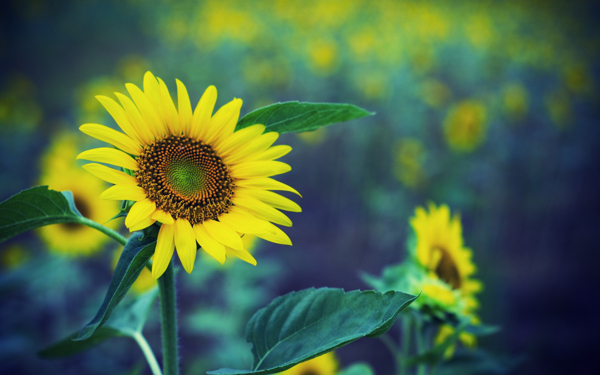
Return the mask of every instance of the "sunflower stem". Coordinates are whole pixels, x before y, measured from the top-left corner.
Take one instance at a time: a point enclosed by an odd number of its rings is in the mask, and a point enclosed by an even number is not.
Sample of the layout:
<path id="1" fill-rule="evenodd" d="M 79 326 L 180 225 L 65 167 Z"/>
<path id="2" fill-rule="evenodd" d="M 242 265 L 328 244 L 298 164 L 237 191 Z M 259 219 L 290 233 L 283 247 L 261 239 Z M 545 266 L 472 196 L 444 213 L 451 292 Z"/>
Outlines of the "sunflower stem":
<path id="1" fill-rule="evenodd" d="M 79 223 L 87 226 L 97 230 L 101 232 L 120 243 L 120 244 L 125 245 L 128 239 L 126 238 L 115 231 L 90 219 L 83 217 L 79 217 Z"/>
<path id="2" fill-rule="evenodd" d="M 401 338 L 402 342 L 401 348 L 402 352 L 401 358 L 402 357 L 400 372 L 400 374 L 407 374 L 407 369 L 406 362 L 408 358 L 410 353 L 411 333 L 411 321 L 410 317 L 405 313 L 401 320 L 402 324 Z"/>
<path id="3" fill-rule="evenodd" d="M 423 353 L 425 349 L 424 342 L 423 322 L 422 322 L 421 318 L 417 316 L 415 319 L 416 327 L 415 331 L 417 351 L 417 356 Z M 419 363 L 417 370 L 417 375 L 425 375 L 426 369 L 424 363 Z"/>
<path id="4" fill-rule="evenodd" d="M 158 279 L 161 313 L 162 344 L 163 352 L 163 369 L 164 375 L 177 375 L 179 372 L 179 364 L 177 334 L 177 320 L 176 301 L 175 280 L 172 260 L 163 275 Z"/>
<path id="5" fill-rule="evenodd" d="M 395 343 L 391 336 L 387 334 L 384 334 L 380 336 L 379 337 L 391 353 L 395 361 L 396 368 L 397 370 L 397 374 L 401 375 L 403 374 L 402 369 L 402 361 L 398 352 L 399 352 L 398 348 Z"/>
<path id="6" fill-rule="evenodd" d="M 144 336 L 139 332 L 135 332 L 132 336 L 138 344 L 142 351 L 151 369 L 153 375 L 162 375 L 160 367 L 156 359 L 152 350 Z"/>

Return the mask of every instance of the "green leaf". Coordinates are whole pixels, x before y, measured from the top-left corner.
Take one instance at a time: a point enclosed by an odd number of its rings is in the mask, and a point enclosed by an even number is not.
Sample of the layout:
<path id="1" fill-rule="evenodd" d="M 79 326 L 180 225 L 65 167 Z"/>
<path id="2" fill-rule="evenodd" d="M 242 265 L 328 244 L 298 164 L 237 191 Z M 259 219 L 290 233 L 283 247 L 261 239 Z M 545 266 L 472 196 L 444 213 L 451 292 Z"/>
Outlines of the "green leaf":
<path id="1" fill-rule="evenodd" d="M 372 368 L 366 363 L 356 363 L 342 370 L 339 374 L 340 375 L 374 375 L 374 372 Z"/>
<path id="2" fill-rule="evenodd" d="M 88 339 L 83 341 L 73 341 L 77 338 L 78 332 L 76 332 L 65 338 L 41 350 L 38 355 L 43 358 L 48 359 L 65 357 L 77 354 L 83 351 L 93 348 L 109 338 L 116 337 L 122 337 L 126 335 L 114 328 L 102 327 L 95 332 L 95 334 Z"/>
<path id="3" fill-rule="evenodd" d="M 23 232 L 43 226 L 60 223 L 79 223 L 82 217 L 75 206 L 71 192 L 58 192 L 50 189 L 46 186 L 39 186 L 22 191 L 6 200 L 0 204 L 0 242 Z"/>
<path id="4" fill-rule="evenodd" d="M 323 288 L 319 289 L 310 288 L 297 292 L 293 292 L 277 298 L 264 308 L 255 313 L 248 323 L 246 329 L 246 341 L 253 344 L 254 365 L 252 370 L 219 369 L 207 373 L 216 375 L 227 374 L 271 374 L 280 372 L 292 367 L 299 363 L 319 356 L 363 337 L 370 337 L 383 333 L 391 327 L 398 313 L 409 305 L 417 297 L 406 293 L 391 291 L 384 294 L 373 291 L 352 291 L 347 293 L 340 289 Z"/>
<path id="5" fill-rule="evenodd" d="M 133 337 L 136 332 L 141 333 L 150 309 L 158 294 L 158 289 L 154 288 L 130 301 L 126 304 L 122 304 L 116 308 L 111 316 L 102 327 L 98 328 L 92 336 L 85 340 L 76 340 L 79 333 L 78 331 L 38 352 L 39 356 L 46 359 L 70 356 L 89 349 L 112 337 L 122 337 L 126 336 Z"/>
<path id="6" fill-rule="evenodd" d="M 76 340 L 84 340 L 92 336 L 97 329 L 107 320 L 113 310 L 136 280 L 150 258 L 154 253 L 156 242 L 156 237 L 152 235 L 135 232 L 129 239 L 123 250 L 114 273 L 106 295 L 102 304 L 97 314 L 80 332 Z"/>
<path id="7" fill-rule="evenodd" d="M 321 103 L 312 103 L 292 101 L 290 102 L 276 103 L 253 111 L 242 117 L 237 123 L 236 131 L 255 124 L 262 124 L 268 129 L 265 131 L 272 131 L 280 133 L 312 131 L 325 126 L 373 115 L 376 113 L 369 112 L 359 107 L 349 104 Z"/>

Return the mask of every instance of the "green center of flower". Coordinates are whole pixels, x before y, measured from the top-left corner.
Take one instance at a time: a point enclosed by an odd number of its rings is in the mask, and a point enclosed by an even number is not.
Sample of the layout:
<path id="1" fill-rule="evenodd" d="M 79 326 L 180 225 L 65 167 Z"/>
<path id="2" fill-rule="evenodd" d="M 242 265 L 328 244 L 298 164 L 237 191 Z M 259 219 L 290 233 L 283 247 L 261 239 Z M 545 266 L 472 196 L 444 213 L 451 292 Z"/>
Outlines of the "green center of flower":
<path id="1" fill-rule="evenodd" d="M 173 190 L 185 197 L 191 197 L 197 194 L 201 194 L 206 188 L 206 183 L 205 172 L 202 167 L 196 163 L 184 160 L 175 160 L 166 166 L 165 170 L 168 182 L 171 186 Z"/>
<path id="2" fill-rule="evenodd" d="M 453 258 L 448 251 L 439 247 L 433 249 L 434 252 L 439 252 L 440 256 L 438 263 L 435 267 L 434 271 L 439 278 L 443 281 L 450 285 L 454 289 L 460 289 L 461 285 L 461 279 L 459 271 Z"/>
<path id="3" fill-rule="evenodd" d="M 157 207 L 169 213 L 176 219 L 182 218 L 188 220 L 192 224 L 200 223 L 210 219 L 217 219 L 220 214 L 226 212 L 231 205 L 235 185 L 226 166 L 214 151 L 211 146 L 185 136 L 170 136 L 146 147 L 137 160 L 139 169 L 135 172 L 135 176 L 149 199 L 155 203 Z"/>

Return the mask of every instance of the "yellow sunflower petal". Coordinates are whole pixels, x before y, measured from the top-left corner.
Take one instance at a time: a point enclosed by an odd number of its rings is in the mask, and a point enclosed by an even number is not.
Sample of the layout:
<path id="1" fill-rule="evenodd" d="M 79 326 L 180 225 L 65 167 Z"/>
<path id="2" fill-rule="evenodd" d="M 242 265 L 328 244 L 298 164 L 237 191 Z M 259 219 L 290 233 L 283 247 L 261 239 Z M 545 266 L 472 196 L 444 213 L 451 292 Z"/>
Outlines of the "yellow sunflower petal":
<path id="1" fill-rule="evenodd" d="M 84 165 L 82 167 L 95 176 L 101 179 L 110 183 L 116 184 L 127 185 L 137 185 L 138 181 L 134 177 L 127 174 L 123 172 L 109 167 L 104 165 L 93 163 L 88 164 Z"/>
<path id="2" fill-rule="evenodd" d="M 174 252 L 174 238 L 175 226 L 163 224 L 160 229 L 158 236 L 152 267 L 152 275 L 154 279 L 158 279 L 166 270 L 170 262 Z"/>
<path id="3" fill-rule="evenodd" d="M 292 245 L 290 238 L 279 228 L 271 223 L 257 218 L 247 211 L 242 208 L 233 205 L 230 209 L 230 214 L 234 214 L 242 217 L 238 220 L 248 221 L 259 220 L 260 222 L 260 228 L 265 230 L 257 231 L 253 233 L 249 231 L 245 233 L 251 233 L 262 239 L 275 243 L 279 244 L 288 245 Z M 220 219 L 225 215 L 222 215 L 218 218 Z"/>
<path id="4" fill-rule="evenodd" d="M 206 220 L 202 224 L 206 230 L 214 239 L 227 246 L 238 249 L 243 249 L 243 244 L 239 235 L 231 228 L 225 224 L 214 220 Z"/>
<path id="5" fill-rule="evenodd" d="M 280 134 L 273 132 L 262 134 L 262 135 L 245 146 L 233 151 L 228 155 L 223 155 L 223 161 L 227 164 L 235 164 L 244 161 L 246 161 L 268 149 L 278 138 Z"/>
<path id="6" fill-rule="evenodd" d="M 230 169 L 232 177 L 239 179 L 268 177 L 288 172 L 292 169 L 288 164 L 277 161 L 252 161 L 238 164 L 231 166 Z"/>
<path id="7" fill-rule="evenodd" d="M 113 200 L 124 200 L 139 201 L 145 199 L 146 195 L 144 191 L 141 187 L 134 185 L 115 185 L 108 188 L 100 195 L 100 199 Z"/>
<path id="8" fill-rule="evenodd" d="M 130 232 L 141 230 L 146 228 L 150 226 L 156 222 L 155 220 L 150 217 L 148 217 L 148 218 L 129 228 Z"/>
<path id="9" fill-rule="evenodd" d="M 269 223 L 272 227 L 272 232 L 267 232 L 255 233 L 256 236 L 265 240 L 278 244 L 291 246 L 292 242 L 288 235 L 280 229 L 273 224 Z"/>
<path id="10" fill-rule="evenodd" d="M 149 145 L 153 143 L 155 139 L 155 136 L 150 130 L 138 109 L 130 98 L 120 93 L 115 92 L 115 94 L 119 100 L 126 112 L 126 114 L 130 123 L 135 129 L 140 136 L 142 140 L 144 145 Z"/>
<path id="11" fill-rule="evenodd" d="M 146 95 L 151 101 L 157 111 L 159 115 L 162 115 L 160 104 L 160 96 L 159 92 L 160 92 L 158 81 L 156 77 L 149 71 L 144 74 L 143 83 L 143 90 Z"/>
<path id="12" fill-rule="evenodd" d="M 287 145 L 278 145 L 270 148 L 250 158 L 253 161 L 270 160 L 274 160 L 279 158 L 289 153 L 292 149 L 292 147 Z"/>
<path id="13" fill-rule="evenodd" d="M 166 133 L 166 129 L 163 122 L 154 108 L 150 100 L 138 86 L 127 82 L 126 87 L 133 100 L 144 120 L 148 128 L 156 138 L 162 138 Z"/>
<path id="14" fill-rule="evenodd" d="M 230 213 L 223 214 L 219 216 L 219 221 L 225 224 L 234 230 L 238 232 L 254 234 L 258 233 L 267 232 L 271 229 L 268 226 L 269 223 L 263 220 L 250 216 L 246 216 L 236 212 L 228 212 Z"/>
<path id="15" fill-rule="evenodd" d="M 190 137 L 196 139 L 202 139 L 206 131 L 213 112 L 217 97 L 217 91 L 215 86 L 210 85 L 205 91 L 197 105 L 193 114 L 191 130 L 190 131 Z"/>
<path id="16" fill-rule="evenodd" d="M 301 197 L 303 196 L 293 188 L 283 183 L 273 179 L 269 178 L 252 178 L 254 179 L 240 180 L 236 181 L 236 185 L 240 187 L 253 188 L 269 190 L 277 190 L 293 192 Z"/>
<path id="17" fill-rule="evenodd" d="M 168 225 L 174 224 L 174 220 L 170 214 L 162 210 L 158 209 L 152 214 L 151 218 L 164 224 L 170 224 Z"/>
<path id="18" fill-rule="evenodd" d="M 206 132 L 203 137 L 203 141 L 209 144 L 213 144 L 218 145 L 223 137 L 229 136 L 233 133 L 238 120 L 242 103 L 242 99 L 235 99 L 220 108 L 210 120 Z"/>
<path id="19" fill-rule="evenodd" d="M 97 148 L 82 152 L 75 158 L 86 160 L 110 164 L 132 170 L 137 170 L 138 166 L 135 160 L 130 156 L 122 151 L 111 148 Z"/>
<path id="20" fill-rule="evenodd" d="M 277 224 L 290 227 L 292 224 L 291 220 L 284 214 L 276 209 L 254 198 L 248 197 L 238 197 L 234 196 L 232 200 L 233 204 L 242 208 L 258 217 L 258 218 L 270 221 Z"/>
<path id="21" fill-rule="evenodd" d="M 226 257 L 225 249 L 224 245 L 213 238 L 205 229 L 202 224 L 197 224 L 193 226 L 193 227 L 197 242 L 206 253 L 207 253 L 222 264 L 224 264 Z"/>
<path id="22" fill-rule="evenodd" d="M 156 204 L 148 199 L 147 198 L 136 202 L 131 208 L 125 220 L 125 224 L 127 228 L 130 228 L 149 218 L 156 209 Z"/>
<path id="23" fill-rule="evenodd" d="M 169 130 L 170 130 L 170 134 L 177 135 L 181 135 L 181 128 L 179 120 L 179 116 L 176 109 L 167 87 L 161 78 L 157 78 L 159 83 L 161 104 L 165 120 Z"/>
<path id="24" fill-rule="evenodd" d="M 244 145 L 253 140 L 263 133 L 265 129 L 265 125 L 252 125 L 236 132 L 231 135 L 215 146 L 215 150 L 221 155 L 227 155 L 231 151 L 236 149 Z"/>
<path id="25" fill-rule="evenodd" d="M 122 133 L 100 124 L 83 124 L 79 129 L 84 133 L 92 137 L 112 145 L 130 154 L 137 155 L 141 153 L 142 149 L 141 145 L 136 141 Z"/>
<path id="26" fill-rule="evenodd" d="M 193 269 L 197 250 L 195 232 L 187 219 L 177 219 L 175 222 L 175 237 L 174 237 L 177 253 L 186 272 L 191 273 Z"/>
<path id="27" fill-rule="evenodd" d="M 185 86 L 182 82 L 177 79 L 176 81 L 177 87 L 178 109 L 180 122 L 182 131 L 185 135 L 189 135 L 192 123 L 193 116 L 192 111 L 191 104 L 187 90 Z"/>
<path id="28" fill-rule="evenodd" d="M 131 138 L 143 144 L 148 144 L 146 139 L 141 135 L 129 120 L 126 110 L 117 103 L 112 99 L 108 97 L 99 95 L 95 97 L 103 106 L 109 113 L 113 118 L 117 124 L 123 131 L 126 134 Z"/>
<path id="29" fill-rule="evenodd" d="M 228 255 L 230 254 L 235 256 L 242 260 L 255 266 L 256 266 L 257 263 L 254 257 L 246 250 L 242 248 L 243 249 L 236 249 L 228 247 L 226 247 L 226 251 Z"/>
<path id="30" fill-rule="evenodd" d="M 236 195 L 241 196 L 247 196 L 255 198 L 275 208 L 284 210 L 292 212 L 301 212 L 302 210 L 300 206 L 296 203 L 291 200 L 271 191 L 257 189 L 237 188 L 236 191 Z"/>

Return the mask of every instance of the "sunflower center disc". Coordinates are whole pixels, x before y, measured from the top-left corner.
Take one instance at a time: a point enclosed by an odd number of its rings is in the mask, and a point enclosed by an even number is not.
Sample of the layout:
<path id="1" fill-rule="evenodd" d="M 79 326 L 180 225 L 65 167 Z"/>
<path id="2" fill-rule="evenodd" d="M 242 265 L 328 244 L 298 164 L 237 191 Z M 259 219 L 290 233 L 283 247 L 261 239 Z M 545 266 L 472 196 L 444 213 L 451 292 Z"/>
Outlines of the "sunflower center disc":
<path id="1" fill-rule="evenodd" d="M 447 250 L 438 247 L 434 249 L 440 252 L 441 257 L 435 269 L 436 275 L 442 280 L 450 285 L 454 289 L 459 289 L 461 286 L 461 280 L 459 272 L 457 267 L 452 257 Z"/>
<path id="2" fill-rule="evenodd" d="M 185 136 L 171 136 L 146 147 L 137 160 L 139 169 L 135 172 L 135 176 L 149 199 L 155 203 L 157 207 L 169 213 L 176 219 L 182 218 L 188 220 L 192 225 L 211 219 L 217 219 L 220 214 L 226 212 L 231 203 L 235 185 L 225 165 L 210 146 L 200 141 L 191 139 Z"/>

